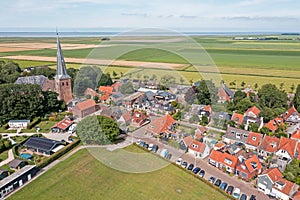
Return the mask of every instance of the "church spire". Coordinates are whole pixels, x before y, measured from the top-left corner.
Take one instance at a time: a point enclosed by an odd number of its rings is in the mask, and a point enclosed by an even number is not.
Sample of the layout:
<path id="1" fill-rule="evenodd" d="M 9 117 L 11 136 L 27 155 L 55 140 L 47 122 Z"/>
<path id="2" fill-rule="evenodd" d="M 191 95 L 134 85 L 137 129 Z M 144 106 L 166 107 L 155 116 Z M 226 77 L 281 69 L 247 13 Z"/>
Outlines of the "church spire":
<path id="1" fill-rule="evenodd" d="M 71 77 L 67 74 L 67 72 L 66 67 L 63 54 L 62 51 L 59 38 L 58 33 L 56 30 L 57 38 L 57 60 L 56 77 L 55 77 L 57 80 L 62 79 L 66 79 Z"/>

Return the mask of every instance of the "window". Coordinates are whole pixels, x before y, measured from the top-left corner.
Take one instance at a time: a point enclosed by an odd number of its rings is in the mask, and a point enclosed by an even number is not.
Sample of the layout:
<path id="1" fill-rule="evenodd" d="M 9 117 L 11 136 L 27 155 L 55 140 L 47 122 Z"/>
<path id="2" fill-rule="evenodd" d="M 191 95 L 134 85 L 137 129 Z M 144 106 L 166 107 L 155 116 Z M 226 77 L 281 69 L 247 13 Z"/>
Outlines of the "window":
<path id="1" fill-rule="evenodd" d="M 256 137 L 252 137 L 252 140 L 255 141 L 256 141 Z"/>
<path id="2" fill-rule="evenodd" d="M 64 82 L 62 82 L 62 86 L 64 86 Z"/>
<path id="3" fill-rule="evenodd" d="M 193 144 L 193 146 L 192 144 L 193 148 L 198 148 L 198 145 Z"/>
<path id="4" fill-rule="evenodd" d="M 66 86 L 68 86 L 68 82 L 66 82 Z"/>
<path id="5" fill-rule="evenodd" d="M 233 162 L 229 159 L 225 158 L 224 162 L 229 165 L 233 164 L 231 163 Z"/>

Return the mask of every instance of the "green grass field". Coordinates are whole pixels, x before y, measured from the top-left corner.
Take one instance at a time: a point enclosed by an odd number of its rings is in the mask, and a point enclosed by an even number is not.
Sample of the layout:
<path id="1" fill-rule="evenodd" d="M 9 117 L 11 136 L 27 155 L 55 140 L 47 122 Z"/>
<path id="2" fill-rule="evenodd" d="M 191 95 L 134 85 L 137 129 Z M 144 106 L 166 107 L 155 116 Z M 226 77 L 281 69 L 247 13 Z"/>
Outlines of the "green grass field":
<path id="1" fill-rule="evenodd" d="M 10 197 L 11 200 L 18 199 L 37 199 L 41 200 L 50 199 L 68 199 L 72 200 L 77 199 L 204 199 L 220 200 L 225 198 L 224 196 L 196 178 L 172 165 L 169 165 L 161 170 L 148 173 L 140 174 L 125 173 L 107 167 L 90 155 L 87 150 L 81 150 L 69 158 L 57 165 L 25 187 Z M 127 151 L 140 152 L 144 151 L 133 146 L 126 147 Z"/>

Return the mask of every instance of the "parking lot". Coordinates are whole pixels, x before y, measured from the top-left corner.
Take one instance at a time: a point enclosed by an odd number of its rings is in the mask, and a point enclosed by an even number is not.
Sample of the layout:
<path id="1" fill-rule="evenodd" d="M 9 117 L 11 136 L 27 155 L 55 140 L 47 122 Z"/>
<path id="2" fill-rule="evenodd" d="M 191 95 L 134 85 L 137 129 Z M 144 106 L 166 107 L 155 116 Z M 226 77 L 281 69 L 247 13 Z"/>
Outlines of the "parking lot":
<path id="1" fill-rule="evenodd" d="M 141 141 L 143 141 L 149 144 L 154 144 L 158 145 L 159 148 L 157 152 L 159 155 L 162 149 L 167 149 L 170 154 L 171 152 L 172 156 L 170 160 L 170 161 L 175 162 L 180 157 L 189 164 L 192 163 L 196 166 L 201 168 L 201 169 L 205 170 L 205 174 L 204 177 L 207 181 L 213 175 L 216 179 L 220 179 L 228 184 L 228 186 L 233 186 L 234 188 L 238 188 L 241 190 L 241 194 L 246 194 L 249 199 L 251 195 L 255 195 L 257 200 L 260 200 L 269 199 L 266 195 L 260 192 L 255 188 L 254 189 L 253 184 L 240 180 L 236 177 L 235 176 L 231 177 L 229 175 L 209 164 L 208 164 L 207 160 L 196 159 L 193 155 L 185 153 L 182 151 L 174 148 L 170 146 L 166 145 L 147 135 L 145 135 L 144 127 L 142 127 L 142 128 L 136 131 L 132 134 L 132 137 L 137 138 L 141 138 Z"/>

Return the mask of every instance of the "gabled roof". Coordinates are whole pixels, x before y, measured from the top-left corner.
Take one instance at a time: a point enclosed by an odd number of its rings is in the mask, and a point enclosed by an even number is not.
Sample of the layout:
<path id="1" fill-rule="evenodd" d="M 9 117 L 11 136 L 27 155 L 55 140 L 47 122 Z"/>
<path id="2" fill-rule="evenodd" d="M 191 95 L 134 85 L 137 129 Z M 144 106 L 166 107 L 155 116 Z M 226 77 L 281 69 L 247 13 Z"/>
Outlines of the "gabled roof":
<path id="1" fill-rule="evenodd" d="M 266 169 L 268 170 L 264 171 L 262 175 L 268 175 L 268 176 L 271 180 L 273 183 L 274 183 L 280 179 L 281 179 L 283 175 L 282 174 L 279 170 L 278 168 L 269 168 L 271 169 Z"/>
<path id="2" fill-rule="evenodd" d="M 238 158 L 227 153 L 223 153 L 219 151 L 213 150 L 212 151 L 210 155 L 210 159 L 214 160 L 219 163 L 221 163 L 232 168 L 235 168 L 238 160 Z"/>
<path id="3" fill-rule="evenodd" d="M 226 146 L 227 145 L 221 142 L 218 142 L 218 143 L 214 145 L 214 148 L 220 149 Z"/>
<path id="4" fill-rule="evenodd" d="M 192 145 L 193 140 L 193 136 L 191 135 L 184 137 L 183 140 L 184 143 L 187 148 L 191 143 Z"/>
<path id="5" fill-rule="evenodd" d="M 262 166 L 256 154 L 254 154 L 254 155 L 246 160 L 245 159 L 245 163 L 244 161 L 245 165 L 249 171 L 251 173 L 256 170 L 259 171 L 262 169 Z"/>
<path id="6" fill-rule="evenodd" d="M 300 117 L 299 113 L 298 112 L 293 105 L 291 108 L 289 108 L 287 112 L 283 114 L 283 118 L 285 121 L 292 115 L 298 115 Z"/>
<path id="7" fill-rule="evenodd" d="M 288 138 L 282 137 L 281 136 L 279 143 L 279 148 L 277 149 L 282 150 L 284 150 L 288 152 L 292 159 L 294 157 L 296 149 L 296 141 Z"/>
<path id="8" fill-rule="evenodd" d="M 262 142 L 259 146 L 259 149 L 272 153 L 276 152 L 278 150 L 279 142 L 279 138 L 271 136 L 269 136 L 265 135 Z"/>
<path id="9" fill-rule="evenodd" d="M 157 118 L 150 123 L 146 128 L 149 131 L 155 134 L 158 134 L 168 132 L 172 132 L 172 127 L 176 122 L 170 114 L 167 114 L 167 115 Z"/>
<path id="10" fill-rule="evenodd" d="M 260 109 L 255 106 L 254 106 L 250 108 L 245 112 L 245 115 L 250 115 L 248 114 L 252 113 L 257 116 L 258 116 L 261 111 L 260 110 Z"/>
<path id="11" fill-rule="evenodd" d="M 76 104 L 75 107 L 76 109 L 76 107 L 80 110 L 82 111 L 92 107 L 96 106 L 96 104 L 94 100 L 90 99 L 83 101 Z"/>
<path id="12" fill-rule="evenodd" d="M 284 185 L 283 188 L 276 187 L 276 183 L 274 186 L 275 189 L 280 191 L 285 194 L 289 196 L 291 195 L 291 192 L 293 188 L 296 184 L 289 181 L 283 178 L 281 178 L 276 182 L 279 182 Z M 297 190 L 297 189 L 299 186 L 295 189 Z"/>
<path id="13" fill-rule="evenodd" d="M 98 93 L 94 90 L 90 88 L 86 88 L 85 92 L 84 93 L 85 95 L 89 95 L 93 97 L 98 96 Z"/>
<path id="14" fill-rule="evenodd" d="M 123 114 L 122 115 L 122 116 L 125 121 L 125 122 L 129 122 L 130 121 L 132 116 L 132 112 L 130 111 L 128 111 Z"/>
<path id="15" fill-rule="evenodd" d="M 112 94 L 113 90 L 113 87 L 111 86 L 100 86 L 99 89 L 99 91 L 105 94 Z"/>
<path id="16" fill-rule="evenodd" d="M 249 133 L 250 133 L 249 131 L 245 130 L 232 127 L 228 127 L 224 136 L 223 134 L 223 137 L 226 138 L 238 141 L 245 143 L 247 141 Z M 238 136 L 239 135 L 241 136 Z"/>
<path id="17" fill-rule="evenodd" d="M 17 169 L 17 168 L 21 163 L 25 162 L 27 165 L 27 161 L 18 159 L 16 159 L 12 160 L 12 161 L 8 163 L 8 166 L 11 168 Z"/>
<path id="18" fill-rule="evenodd" d="M 45 138 L 34 137 L 30 137 L 24 144 L 25 147 L 34 148 L 45 151 L 50 151 L 58 145 L 61 145 L 61 142 L 58 141 Z"/>
<path id="19" fill-rule="evenodd" d="M 206 109 L 204 110 L 210 113 L 212 112 L 212 110 L 211 105 L 206 105 L 204 109 Z"/>
<path id="20" fill-rule="evenodd" d="M 244 116 L 244 115 L 237 113 L 233 113 L 231 120 L 238 124 L 242 124 Z"/>
<path id="21" fill-rule="evenodd" d="M 250 132 L 247 139 L 246 144 L 256 147 L 258 147 L 261 141 L 261 139 L 263 136 L 263 134 L 258 133 L 254 132 Z"/>
<path id="22" fill-rule="evenodd" d="M 50 128 L 58 128 L 65 131 L 65 130 L 71 126 L 74 122 L 68 118 L 66 118 L 62 120 Z"/>
<path id="23" fill-rule="evenodd" d="M 189 148 L 190 149 L 197 152 L 202 153 L 204 152 L 206 145 L 203 143 L 196 140 L 193 140 L 191 144 L 188 146 Z"/>
<path id="24" fill-rule="evenodd" d="M 109 99 L 110 95 L 108 93 L 104 93 L 106 94 L 102 94 L 100 97 L 101 102 L 102 101 L 107 101 L 105 100 Z"/>
<path id="25" fill-rule="evenodd" d="M 277 130 L 279 125 L 284 125 L 283 118 L 280 118 L 278 117 L 274 119 L 269 121 L 269 122 L 265 124 L 265 128 L 266 126 L 269 130 L 273 131 L 276 131 Z"/>
<path id="26" fill-rule="evenodd" d="M 47 81 L 48 78 L 43 75 L 38 75 L 36 76 L 30 76 L 18 77 L 18 78 L 15 82 L 15 84 L 36 84 L 40 86 L 42 89 L 43 84 Z"/>
<path id="27" fill-rule="evenodd" d="M 235 96 L 234 95 L 233 91 L 232 91 L 228 88 L 226 84 L 223 83 L 221 86 L 221 87 L 225 92 L 227 96 L 231 99 Z"/>
<path id="28" fill-rule="evenodd" d="M 296 140 L 300 140 L 300 129 L 297 129 L 291 136 L 290 138 Z"/>
<path id="29" fill-rule="evenodd" d="M 294 195 L 293 200 L 300 200 L 300 191 L 299 191 Z"/>

